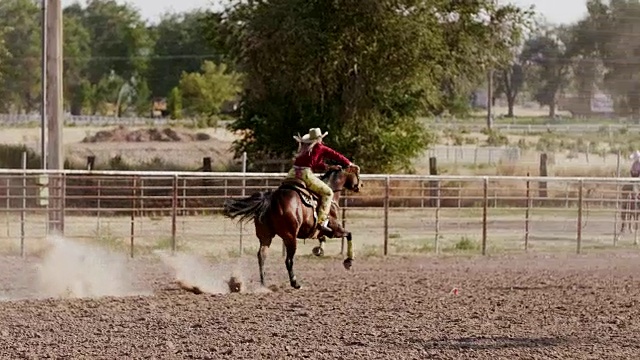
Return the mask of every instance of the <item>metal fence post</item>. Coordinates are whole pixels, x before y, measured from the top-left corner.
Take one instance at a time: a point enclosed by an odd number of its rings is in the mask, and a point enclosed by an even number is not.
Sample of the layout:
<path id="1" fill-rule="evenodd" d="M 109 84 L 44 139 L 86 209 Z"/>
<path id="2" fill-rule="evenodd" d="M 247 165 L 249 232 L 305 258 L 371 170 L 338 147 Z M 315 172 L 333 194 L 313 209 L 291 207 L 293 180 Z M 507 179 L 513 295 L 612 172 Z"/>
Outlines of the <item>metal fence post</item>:
<path id="1" fill-rule="evenodd" d="M 247 161 L 247 153 L 243 151 L 242 158 L 242 171 L 243 175 L 242 184 L 242 197 L 246 197 L 246 183 Z M 243 222 L 240 222 L 239 246 L 239 257 L 242 257 L 243 253 L 243 230 L 244 232 Z M 284 241 L 283 243 L 283 255 L 284 253 Z"/>
<path id="2" fill-rule="evenodd" d="M 131 197 L 131 202 L 130 225 L 130 257 L 133 258 L 134 256 L 135 231 L 136 206 L 137 188 L 138 178 L 134 177 L 132 181 Z"/>
<path id="3" fill-rule="evenodd" d="M 532 203 L 530 187 L 530 182 L 528 179 L 526 182 L 526 199 L 525 222 L 525 228 L 524 245 L 525 251 L 529 251 L 528 250 L 530 231 L 530 214 Z M 526 174 L 529 176 L 529 173 Z"/>
<path id="4" fill-rule="evenodd" d="M 618 219 L 619 213 L 621 209 L 620 205 L 621 197 L 620 199 L 621 188 L 619 184 L 620 183 L 616 183 L 616 193 L 615 210 L 614 214 L 613 233 L 613 247 L 617 246 L 618 235 L 617 230 L 618 232 Z"/>
<path id="5" fill-rule="evenodd" d="M 11 235 L 11 225 L 10 216 L 11 200 L 10 202 L 11 196 L 11 182 L 10 178 L 6 178 L 5 181 L 6 192 L 5 203 L 5 207 L 6 207 L 5 211 L 6 235 L 8 239 Z"/>
<path id="6" fill-rule="evenodd" d="M 145 213 L 145 209 L 144 211 L 145 205 L 144 206 L 145 192 L 144 190 L 145 188 L 144 182 L 144 178 L 141 178 L 140 181 L 139 188 L 140 200 L 139 202 L 140 214 L 144 219 Z M 142 231 L 142 226 L 140 230 Z"/>
<path id="7" fill-rule="evenodd" d="M 388 255 L 388 251 L 389 229 L 389 209 L 390 203 L 389 205 L 390 199 L 390 176 L 387 176 L 385 180 L 385 186 L 384 209 L 384 255 Z"/>
<path id="8" fill-rule="evenodd" d="M 97 178 L 97 192 L 96 196 L 97 200 L 96 206 L 97 208 L 96 210 L 97 214 L 96 231 L 96 235 L 101 238 L 101 203 L 102 193 L 101 189 L 102 183 L 101 178 Z"/>
<path id="9" fill-rule="evenodd" d="M 66 173 L 61 173 L 60 196 L 60 212 L 59 210 L 60 216 L 59 222 L 60 230 L 60 234 L 64 237 L 65 229 L 65 225 L 66 203 L 66 186 L 67 178 Z"/>
<path id="10" fill-rule="evenodd" d="M 188 214 L 187 209 L 187 198 L 188 200 L 186 188 L 187 190 L 187 180 L 186 178 L 182 180 L 182 191 L 181 212 L 182 222 L 181 220 L 182 228 L 182 232 L 184 237 L 186 231 L 185 227 L 186 223 L 186 218 L 191 214 Z"/>
<path id="11" fill-rule="evenodd" d="M 440 223 L 441 197 L 441 190 L 440 183 L 438 180 L 436 183 L 436 198 L 435 221 L 435 236 L 434 243 L 436 255 L 440 253 L 440 246 L 439 242 L 440 230 Z"/>
<path id="12" fill-rule="evenodd" d="M 613 245 L 617 247 L 618 235 L 617 231 L 618 227 L 618 218 L 620 210 L 620 203 L 621 187 L 619 182 L 616 182 L 616 210 L 614 213 L 614 218 L 613 241 Z M 616 175 L 615 173 L 616 178 L 620 178 L 621 158 L 621 152 L 622 151 L 618 150 L 617 154 Z M 624 219 L 621 220 L 624 222 Z"/>
<path id="13" fill-rule="evenodd" d="M 27 200 L 26 202 L 27 195 L 26 191 L 27 183 L 27 176 L 26 171 L 22 173 L 22 202 L 20 214 L 20 246 L 21 256 L 24 257 L 25 253 L 25 226 L 26 214 Z M 23 151 L 21 160 L 22 162 L 22 169 L 27 170 L 27 153 Z"/>
<path id="14" fill-rule="evenodd" d="M 346 209 L 348 205 L 348 197 L 343 197 L 344 201 L 342 211 L 342 225 L 343 229 L 346 229 Z M 341 239 L 341 246 L 340 255 L 344 255 L 345 242 L 345 238 L 344 235 Z"/>
<path id="15" fill-rule="evenodd" d="M 580 254 L 582 245 L 582 228 L 583 220 L 582 222 L 583 212 L 583 196 L 584 180 L 580 178 L 579 182 L 578 201 L 578 208 L 577 231 L 577 253 Z"/>
<path id="16" fill-rule="evenodd" d="M 489 179 L 485 176 L 483 179 L 483 203 L 482 226 L 482 255 L 486 255 L 487 239 L 487 222 L 488 200 L 488 187 Z"/>
<path id="17" fill-rule="evenodd" d="M 173 178 L 172 187 L 172 217 L 171 240 L 171 244 L 172 254 L 175 254 L 177 247 L 176 239 L 177 225 L 177 219 L 178 197 L 178 176 L 176 173 Z"/>

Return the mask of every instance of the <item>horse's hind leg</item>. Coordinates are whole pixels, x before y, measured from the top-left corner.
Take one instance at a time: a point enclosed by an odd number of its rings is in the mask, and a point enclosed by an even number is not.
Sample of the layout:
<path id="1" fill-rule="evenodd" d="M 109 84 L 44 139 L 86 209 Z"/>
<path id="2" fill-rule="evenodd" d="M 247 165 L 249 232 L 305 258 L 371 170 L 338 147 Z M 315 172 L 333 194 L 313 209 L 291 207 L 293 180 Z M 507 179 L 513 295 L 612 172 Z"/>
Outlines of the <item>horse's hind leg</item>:
<path id="1" fill-rule="evenodd" d="M 259 266 L 260 280 L 262 286 L 265 286 L 265 262 L 267 255 L 267 251 L 271 244 L 272 240 L 275 235 L 270 230 L 267 226 L 257 223 L 256 224 L 256 234 L 260 241 L 260 247 L 257 254 L 258 262 Z"/>
<path id="2" fill-rule="evenodd" d="M 290 285 L 295 289 L 299 289 L 300 287 L 293 270 L 294 257 L 297 249 L 297 240 L 295 236 L 290 237 L 283 237 L 283 241 L 285 245 L 286 251 L 285 265 L 289 275 Z"/>
<path id="3" fill-rule="evenodd" d="M 266 286 L 265 283 L 265 267 L 264 269 L 265 261 L 267 256 L 267 252 L 269 245 L 262 245 L 262 241 L 261 239 L 261 244 L 257 254 L 259 267 L 260 278 L 260 282 L 262 286 Z"/>
<path id="4" fill-rule="evenodd" d="M 354 255 L 353 250 L 352 233 L 347 231 L 346 235 L 347 243 L 347 251 L 346 258 L 343 262 L 343 266 L 348 270 L 352 267 L 353 263 L 353 259 Z"/>

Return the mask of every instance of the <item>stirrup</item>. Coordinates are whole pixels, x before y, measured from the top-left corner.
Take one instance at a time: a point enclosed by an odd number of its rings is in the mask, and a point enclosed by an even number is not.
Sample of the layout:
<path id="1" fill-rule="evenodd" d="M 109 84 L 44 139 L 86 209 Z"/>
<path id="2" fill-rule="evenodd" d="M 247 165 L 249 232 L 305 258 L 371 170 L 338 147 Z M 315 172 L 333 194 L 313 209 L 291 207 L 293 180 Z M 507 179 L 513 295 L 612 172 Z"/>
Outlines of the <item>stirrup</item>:
<path id="1" fill-rule="evenodd" d="M 322 231 L 328 233 L 332 233 L 333 231 L 332 229 L 327 226 L 325 226 L 320 223 L 318 223 L 317 227 Z"/>
<path id="2" fill-rule="evenodd" d="M 328 233 L 332 233 L 333 231 L 332 229 L 328 227 L 328 223 L 327 221 L 327 226 L 323 225 L 323 222 L 318 221 L 317 226 L 318 229 L 324 232 Z"/>

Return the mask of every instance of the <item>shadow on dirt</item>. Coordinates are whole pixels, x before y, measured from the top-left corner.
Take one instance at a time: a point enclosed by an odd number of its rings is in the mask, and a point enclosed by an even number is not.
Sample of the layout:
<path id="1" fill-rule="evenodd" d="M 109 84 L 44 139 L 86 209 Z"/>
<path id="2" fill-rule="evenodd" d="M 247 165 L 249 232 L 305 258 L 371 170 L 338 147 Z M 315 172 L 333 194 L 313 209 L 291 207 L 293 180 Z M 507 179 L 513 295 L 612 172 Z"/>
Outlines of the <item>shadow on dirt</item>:
<path id="1" fill-rule="evenodd" d="M 518 348 L 530 348 L 553 347 L 557 346 L 566 341 L 560 338 L 541 337 L 535 338 L 513 337 L 498 336 L 496 337 L 465 337 L 454 339 L 443 339 L 424 342 L 425 349 L 449 349 L 454 350 L 459 349 L 482 350 Z"/>
<path id="2" fill-rule="evenodd" d="M 564 285 L 542 285 L 538 286 L 515 286 L 493 287 L 486 288 L 491 291 L 507 291 L 505 292 L 514 291 L 542 291 L 565 290 L 571 290 L 569 291 L 581 290 L 592 289 L 593 287 L 581 285 L 574 285 L 570 286 Z"/>

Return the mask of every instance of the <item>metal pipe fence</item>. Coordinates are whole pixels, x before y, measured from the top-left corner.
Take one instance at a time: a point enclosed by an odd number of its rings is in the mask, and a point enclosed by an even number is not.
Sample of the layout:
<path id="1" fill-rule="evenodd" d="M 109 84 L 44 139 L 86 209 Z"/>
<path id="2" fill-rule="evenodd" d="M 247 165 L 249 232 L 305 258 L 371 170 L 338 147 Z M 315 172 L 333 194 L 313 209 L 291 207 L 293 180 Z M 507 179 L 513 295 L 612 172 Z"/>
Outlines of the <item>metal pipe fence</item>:
<path id="1" fill-rule="evenodd" d="M 639 183 L 639 179 L 615 178 L 378 175 L 362 175 L 364 188 L 358 193 L 345 192 L 340 201 L 342 221 L 353 234 L 358 255 L 376 255 L 463 251 L 487 254 L 506 251 L 534 251 L 573 250 L 581 252 L 600 247 L 638 244 L 638 230 L 622 219 L 637 220 L 638 201 L 631 201 L 623 189 Z M 212 256 L 229 256 L 257 252 L 258 244 L 252 224 L 242 226 L 220 215 L 224 200 L 276 188 L 285 174 L 263 173 L 212 173 L 160 172 L 5 170 L 0 171 L 0 242 L 4 250 L 25 253 L 39 252 L 45 244 L 43 239 L 54 230 L 79 241 L 96 242 L 125 251 L 131 256 L 146 254 L 155 250 L 200 252 Z M 338 238 L 327 242 L 326 253 L 342 253 L 343 245 Z M 308 254 L 317 241 L 302 240 L 299 252 Z"/>

